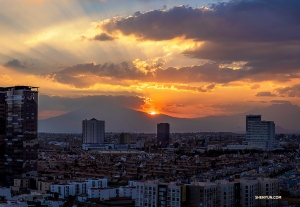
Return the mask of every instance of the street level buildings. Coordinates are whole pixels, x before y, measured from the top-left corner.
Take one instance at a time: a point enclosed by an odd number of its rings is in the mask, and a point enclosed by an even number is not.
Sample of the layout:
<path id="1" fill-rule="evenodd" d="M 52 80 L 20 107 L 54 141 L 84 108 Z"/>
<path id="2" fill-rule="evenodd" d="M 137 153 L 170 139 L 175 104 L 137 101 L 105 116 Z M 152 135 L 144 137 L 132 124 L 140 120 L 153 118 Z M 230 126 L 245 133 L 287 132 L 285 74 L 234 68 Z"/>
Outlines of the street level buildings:
<path id="1" fill-rule="evenodd" d="M 90 120 L 83 120 L 82 123 L 82 138 L 83 144 L 91 144 L 102 143 L 104 142 L 105 132 L 105 121 L 101 121 L 94 118 Z"/>

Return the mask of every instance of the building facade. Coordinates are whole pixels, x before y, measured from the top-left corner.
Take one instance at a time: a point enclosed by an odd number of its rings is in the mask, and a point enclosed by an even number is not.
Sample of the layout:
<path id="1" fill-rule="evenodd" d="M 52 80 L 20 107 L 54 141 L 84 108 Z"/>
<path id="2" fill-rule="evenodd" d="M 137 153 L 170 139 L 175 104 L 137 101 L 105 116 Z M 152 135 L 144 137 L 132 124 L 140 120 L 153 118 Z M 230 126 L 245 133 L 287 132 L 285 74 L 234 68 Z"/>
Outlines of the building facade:
<path id="1" fill-rule="evenodd" d="M 5 99 L 6 95 L 5 88 L 0 88 L 0 180 L 4 181 L 5 179 L 5 168 L 4 164 L 5 160 L 4 153 L 5 155 L 5 146 L 6 128 L 6 104 Z"/>
<path id="2" fill-rule="evenodd" d="M 135 205 L 138 206 L 142 207 L 146 206 L 157 207 L 185 207 L 186 205 L 186 187 L 183 185 L 178 184 L 174 183 L 161 183 L 157 181 L 146 181 L 144 182 L 137 182 L 136 185 L 136 201 Z"/>
<path id="3" fill-rule="evenodd" d="M 6 108 L 6 126 L 5 149 L 5 158 L 4 165 L 6 169 L 6 180 L 12 183 L 14 178 L 31 177 L 37 175 L 38 144 L 37 138 L 38 108 L 38 87 L 22 86 L 16 86 L 14 87 L 9 87 L 5 88 L 5 92 L 6 96 L 5 100 Z"/>
<path id="4" fill-rule="evenodd" d="M 251 146 L 253 148 L 257 148 L 268 151 L 270 150 L 274 150 L 279 148 L 279 142 L 275 140 L 275 125 L 273 121 L 262 121 L 261 119 L 261 115 L 246 115 L 246 144 Z"/>
<path id="5" fill-rule="evenodd" d="M 227 149 L 237 150 L 242 149 L 240 150 L 247 149 L 257 149 L 265 151 L 270 151 L 279 149 L 283 149 L 282 148 L 279 143 L 275 138 L 275 125 L 273 121 L 262 121 L 261 119 L 261 115 L 246 115 L 246 139 L 243 143 L 242 145 L 229 145 L 228 144 Z"/>
<path id="6" fill-rule="evenodd" d="M 205 207 L 219 207 L 220 205 L 219 187 L 216 183 L 206 182 L 193 182 L 189 185 L 187 185 L 187 206 L 190 207 L 196 207 L 200 206 Z"/>
<path id="7" fill-rule="evenodd" d="M 157 146 L 161 148 L 167 148 L 170 143 L 170 127 L 169 123 L 161 123 L 157 124 Z"/>
<path id="8" fill-rule="evenodd" d="M 105 132 L 105 122 L 103 121 L 98 120 L 94 118 L 90 120 L 83 120 L 82 123 L 82 139 L 83 143 L 89 144 L 94 143 L 102 143 L 104 142 Z"/>
<path id="9" fill-rule="evenodd" d="M 120 136 L 120 144 L 126 144 L 130 145 L 131 141 L 131 134 L 127 133 L 121 133 Z"/>

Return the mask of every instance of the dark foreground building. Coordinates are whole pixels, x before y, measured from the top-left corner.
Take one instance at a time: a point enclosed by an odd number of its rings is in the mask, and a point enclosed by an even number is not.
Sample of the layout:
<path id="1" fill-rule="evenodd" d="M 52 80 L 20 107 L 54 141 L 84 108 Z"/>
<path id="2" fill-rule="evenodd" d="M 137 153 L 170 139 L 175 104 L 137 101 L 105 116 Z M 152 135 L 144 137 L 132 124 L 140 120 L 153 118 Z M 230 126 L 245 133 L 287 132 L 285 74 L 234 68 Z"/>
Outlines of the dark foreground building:
<path id="1" fill-rule="evenodd" d="M 6 181 L 13 182 L 14 177 L 15 178 L 29 177 L 37 175 L 37 161 L 38 157 L 37 150 L 38 149 L 37 132 L 38 104 L 38 87 L 22 86 L 17 86 L 13 87 L 0 88 L 1 93 L 0 94 L 0 148 L 2 147 L 1 143 L 5 143 L 5 150 L 0 152 L 0 164 L 5 168 L 5 173 Z M 3 108 L 5 108 L 5 135 L 3 141 L 3 120 L 2 118 L 4 113 Z M 4 161 L 2 165 L 1 161 L 1 157 L 4 156 Z M 5 94 L 5 98 L 3 101 L 3 94 Z"/>

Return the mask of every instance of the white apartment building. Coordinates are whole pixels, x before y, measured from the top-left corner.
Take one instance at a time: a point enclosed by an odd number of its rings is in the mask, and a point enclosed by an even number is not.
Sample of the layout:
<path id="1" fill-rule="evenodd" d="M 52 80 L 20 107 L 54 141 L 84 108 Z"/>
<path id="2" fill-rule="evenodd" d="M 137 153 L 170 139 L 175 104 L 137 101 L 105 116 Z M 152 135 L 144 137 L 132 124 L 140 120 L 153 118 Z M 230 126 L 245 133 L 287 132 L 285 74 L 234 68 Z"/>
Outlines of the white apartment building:
<path id="1" fill-rule="evenodd" d="M 107 182 L 108 184 L 108 180 L 106 178 L 100 179 L 94 179 L 90 178 L 92 179 L 88 179 L 85 181 L 86 185 L 86 189 L 93 188 L 104 188 L 108 187 Z"/>
<path id="2" fill-rule="evenodd" d="M 279 196 L 280 194 L 279 184 L 279 180 L 278 179 L 264 178 L 257 178 L 258 182 L 258 187 L 259 195 L 262 196 Z M 260 199 L 259 202 L 260 206 L 267 206 L 274 207 L 278 205 L 278 199 Z"/>
<path id="3" fill-rule="evenodd" d="M 136 201 L 135 206 L 143 207 L 146 206 L 156 207 L 158 204 L 158 182 L 154 181 L 148 181 L 144 182 L 136 182 Z"/>
<path id="4" fill-rule="evenodd" d="M 94 118 L 90 120 L 83 120 L 82 123 L 82 142 L 85 143 L 89 144 L 92 143 L 102 143 L 104 142 L 105 134 L 105 121 L 101 121 Z"/>
<path id="5" fill-rule="evenodd" d="M 240 186 L 239 182 L 231 182 L 227 180 L 220 180 L 215 182 L 219 185 L 220 204 L 220 206 L 225 207 L 232 207 L 239 206 L 240 200 Z"/>
<path id="6" fill-rule="evenodd" d="M 183 199 L 182 192 L 184 188 L 185 190 L 185 187 L 176 183 L 160 183 L 157 181 L 147 181 L 143 182 L 137 182 L 136 185 L 136 206 L 149 206 L 154 207 L 158 206 L 163 207 L 180 207 L 183 200 L 185 201 L 185 196 Z"/>
<path id="7" fill-rule="evenodd" d="M 71 182 L 68 184 L 73 185 L 74 185 L 75 189 L 75 195 L 77 195 L 82 194 L 87 192 L 87 187 L 85 186 L 87 186 L 86 182 Z"/>
<path id="8" fill-rule="evenodd" d="M 46 193 L 46 192 L 51 190 L 51 185 L 55 182 L 53 181 L 46 181 L 42 180 L 37 182 L 38 191 L 42 193 Z"/>
<path id="9" fill-rule="evenodd" d="M 103 200 L 108 199 L 114 197 L 116 197 L 116 188 L 90 188 L 87 190 L 88 198 L 99 198 L 99 200 Z"/>
<path id="10" fill-rule="evenodd" d="M 255 199 L 255 196 L 259 195 L 258 184 L 258 180 L 240 180 L 240 206 L 243 207 L 257 207 L 258 205 L 258 201 L 259 200 Z"/>
<path id="11" fill-rule="evenodd" d="M 70 195 L 74 196 L 75 194 L 75 185 L 71 184 L 52 184 L 50 190 L 50 192 L 55 192 L 59 193 L 59 198 L 64 198 Z"/>
<path id="12" fill-rule="evenodd" d="M 187 192 L 189 195 L 189 199 L 187 199 L 187 202 L 188 206 L 192 206 L 211 207 L 219 207 L 220 205 L 219 191 L 218 184 L 209 182 L 191 182 L 191 184 L 187 185 Z"/>
<path id="13" fill-rule="evenodd" d="M 121 187 L 117 189 L 117 190 L 119 197 L 129 197 L 133 199 L 134 201 L 136 198 L 136 188 L 135 186 L 129 187 L 131 186 L 127 186 L 125 187 Z"/>

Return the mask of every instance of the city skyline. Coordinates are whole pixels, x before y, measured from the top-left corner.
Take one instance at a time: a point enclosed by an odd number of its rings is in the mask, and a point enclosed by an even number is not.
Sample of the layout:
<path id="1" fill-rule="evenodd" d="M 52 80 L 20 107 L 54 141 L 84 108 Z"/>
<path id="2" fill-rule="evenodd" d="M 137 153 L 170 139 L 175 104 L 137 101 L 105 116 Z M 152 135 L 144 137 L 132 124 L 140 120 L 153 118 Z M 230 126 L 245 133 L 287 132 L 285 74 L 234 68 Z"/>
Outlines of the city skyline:
<path id="1" fill-rule="evenodd" d="M 270 2 L 266 0 L 233 1 L 225 3 L 215 0 L 196 1 L 192 0 L 166 0 L 162 1 L 134 0 L 130 1 L 120 0 L 104 0 L 72 1 L 44 0 L 6 1 L 2 0 L 0 9 L 2 34 L 1 32 L 0 66 L 1 72 L 0 78 L 1 86 L 30 85 L 40 86 L 40 101 L 49 102 L 39 110 L 40 120 L 59 115 L 81 108 L 102 99 L 106 100 L 114 96 L 126 102 L 123 106 L 151 114 L 165 114 L 176 117 L 186 118 L 203 117 L 211 115 L 230 115 L 248 111 L 256 107 L 263 107 L 280 103 L 292 103 L 299 106 L 300 102 L 299 69 L 300 41 L 299 14 L 300 3 L 295 0 L 288 1 L 278 0 Z M 71 106 L 79 97 L 88 97 L 76 108 Z"/>

